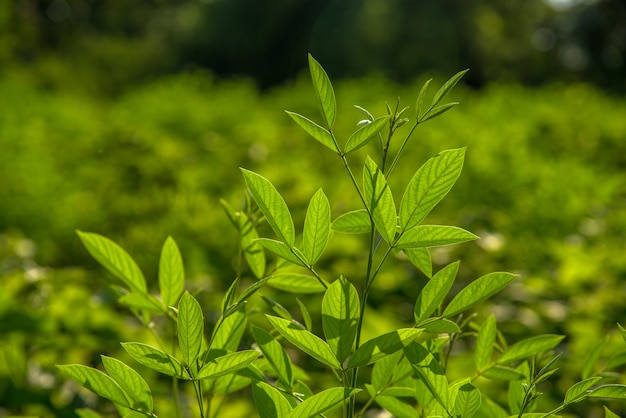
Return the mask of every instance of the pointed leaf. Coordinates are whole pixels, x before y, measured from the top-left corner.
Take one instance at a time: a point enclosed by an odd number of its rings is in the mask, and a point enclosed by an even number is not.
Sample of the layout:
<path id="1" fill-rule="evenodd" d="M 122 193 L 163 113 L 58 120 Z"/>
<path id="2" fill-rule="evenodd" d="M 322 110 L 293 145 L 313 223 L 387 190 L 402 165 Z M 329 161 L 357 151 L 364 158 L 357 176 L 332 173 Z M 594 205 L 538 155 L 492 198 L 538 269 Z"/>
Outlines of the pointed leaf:
<path id="1" fill-rule="evenodd" d="M 293 410 L 289 417 L 292 418 L 305 418 L 314 417 L 329 409 L 360 392 L 360 389 L 355 389 L 339 387 L 327 389 L 306 399 Z"/>
<path id="2" fill-rule="evenodd" d="M 417 268 L 429 278 L 432 278 L 432 263 L 429 251 L 425 248 L 421 248 L 412 248 L 410 249 L 406 248 L 402 250 L 403 252 L 411 263 L 411 264 Z"/>
<path id="3" fill-rule="evenodd" d="M 293 376 L 290 358 L 288 356 L 284 349 L 274 337 L 263 329 L 256 327 L 252 327 L 252 332 L 254 339 L 259 347 L 264 356 L 272 367 L 280 381 L 288 388 L 292 388 L 293 384 Z"/>
<path id="4" fill-rule="evenodd" d="M 450 400 L 448 390 L 448 382 L 444 370 L 431 353 L 424 347 L 420 344 L 416 343 L 412 343 L 404 348 L 404 353 L 412 366 L 417 376 L 424 384 L 440 405 L 450 412 L 452 406 Z"/>
<path id="5" fill-rule="evenodd" d="M 605 413 L 604 418 L 620 418 L 619 416 L 610 410 L 605 406 L 602 407 L 604 407 L 604 411 Z"/>
<path id="6" fill-rule="evenodd" d="M 332 230 L 343 233 L 366 233 L 370 232 L 372 227 L 370 217 L 366 209 L 360 209 L 343 214 L 336 218 L 331 225 Z"/>
<path id="7" fill-rule="evenodd" d="M 262 278 L 264 274 L 266 265 L 265 254 L 262 247 L 256 241 L 259 236 L 257 231 L 254 225 L 247 215 L 239 211 L 235 211 L 225 200 L 219 200 L 222 206 L 230 220 L 237 229 L 239 233 L 241 246 L 244 256 L 252 273 L 258 278 Z"/>
<path id="8" fill-rule="evenodd" d="M 618 323 L 617 325 L 620 332 L 624 341 L 626 342 L 626 330 L 622 325 Z"/>
<path id="9" fill-rule="evenodd" d="M 128 407 L 132 406 L 126 397 L 123 391 L 119 386 L 112 378 L 100 371 L 83 365 L 71 364 L 73 365 L 61 365 L 57 366 L 61 371 L 73 380 L 101 397 L 108 399 L 117 404 Z"/>
<path id="10" fill-rule="evenodd" d="M 415 174 L 407 186 L 400 205 L 399 214 L 400 227 L 402 231 L 409 230 L 418 225 L 448 193 L 459 177 L 464 163 L 465 148 L 447 150 L 428 160 Z"/>
<path id="11" fill-rule="evenodd" d="M 396 246 L 403 249 L 420 248 L 424 248 L 449 245 L 465 242 L 477 239 L 477 236 L 461 228 L 451 226 L 431 225 L 420 225 L 403 233 L 396 242 Z"/>
<path id="12" fill-rule="evenodd" d="M 587 397 L 587 391 L 601 379 L 601 377 L 591 377 L 578 382 L 569 388 L 566 393 L 564 401 L 564 404 L 569 404 L 581 401 Z"/>
<path id="13" fill-rule="evenodd" d="M 264 279 L 259 280 L 248 287 L 243 291 L 237 300 L 238 304 L 248 300 L 251 297 L 259 290 L 268 282 L 268 278 L 264 278 Z"/>
<path id="14" fill-rule="evenodd" d="M 495 317 L 492 313 L 483 324 L 480 329 L 477 336 L 474 352 L 474 361 L 478 371 L 482 371 L 491 360 L 496 336 L 496 324 Z"/>
<path id="15" fill-rule="evenodd" d="M 129 289 L 142 293 L 146 293 L 147 289 L 145 279 L 141 271 L 135 262 L 128 253 L 117 244 L 111 240 L 103 236 L 93 233 L 77 231 L 79 237 L 90 254 L 103 266 L 116 277 L 122 281 Z"/>
<path id="16" fill-rule="evenodd" d="M 392 193 L 383 174 L 372 159 L 368 155 L 365 165 L 363 175 L 363 189 L 365 198 L 369 211 L 372 215 L 374 222 L 378 231 L 385 240 L 389 243 L 393 242 L 396 233 L 397 219 L 396 211 Z"/>
<path id="17" fill-rule="evenodd" d="M 431 109 L 424 115 L 420 121 L 421 123 L 425 122 L 446 112 L 459 104 L 458 102 L 453 102 L 438 106 L 437 106 Z"/>
<path id="18" fill-rule="evenodd" d="M 432 78 L 426 81 L 421 88 L 416 101 L 416 108 L 415 119 L 416 121 L 420 120 L 420 119 L 422 112 L 424 97 L 427 90 L 429 86 L 432 81 Z"/>
<path id="19" fill-rule="evenodd" d="M 380 360 L 385 357 L 398 351 L 413 341 L 416 337 L 422 333 L 423 329 L 407 328 L 390 332 L 374 338 L 364 343 L 357 349 L 349 360 L 347 367 L 352 368 L 358 367 L 373 363 Z"/>
<path id="20" fill-rule="evenodd" d="M 429 282 L 424 286 L 417 299 L 414 310 L 416 323 L 420 323 L 430 316 L 441 304 L 449 291 L 456 277 L 460 262 L 455 262 L 445 267 L 435 274 Z"/>
<path id="21" fill-rule="evenodd" d="M 134 408 L 150 412 L 153 410 L 153 400 L 150 388 L 140 374 L 124 363 L 114 358 L 113 357 L 101 356 L 104 367 L 109 375 L 129 397 Z"/>
<path id="22" fill-rule="evenodd" d="M 322 323 L 325 337 L 327 342 L 341 364 L 346 359 L 352 348 L 356 337 L 358 321 L 360 316 L 360 305 L 358 292 L 350 282 L 342 276 L 330 285 L 326 291 L 322 301 Z"/>
<path id="23" fill-rule="evenodd" d="M 272 287 L 281 290 L 292 293 L 300 293 L 307 294 L 324 292 L 326 289 L 314 276 L 297 273 L 286 272 L 284 273 L 277 273 L 270 276 L 268 278 L 267 284 Z"/>
<path id="24" fill-rule="evenodd" d="M 421 322 L 417 325 L 425 330 L 423 331 L 426 332 L 436 334 L 445 334 L 460 333 L 461 331 L 460 327 L 454 322 L 446 319 L 438 318 L 432 318 Z"/>
<path id="25" fill-rule="evenodd" d="M 199 355 L 202 345 L 204 325 L 204 317 L 199 302 L 190 294 L 186 291 L 179 302 L 178 323 L 178 337 L 179 345 L 185 364 L 194 366 Z"/>
<path id="26" fill-rule="evenodd" d="M 303 233 L 303 253 L 309 265 L 313 265 L 318 261 L 324 250 L 328 242 L 330 235 L 330 206 L 327 198 L 320 188 L 312 198 L 309 204 L 305 219 Z"/>
<path id="27" fill-rule="evenodd" d="M 432 106 L 435 106 L 444 97 L 451 91 L 458 82 L 470 69 L 466 69 L 459 72 L 454 75 L 448 80 L 444 84 L 435 94 L 433 99 Z"/>
<path id="28" fill-rule="evenodd" d="M 140 343 L 131 342 L 129 343 L 121 343 L 122 347 L 126 350 L 128 354 L 141 364 L 152 369 L 164 374 L 182 379 L 190 379 L 181 363 L 177 359 L 162 351 L 154 347 Z"/>
<path id="29" fill-rule="evenodd" d="M 312 330 L 312 321 L 311 316 L 306 306 L 300 299 L 296 298 L 296 300 L 300 308 L 301 313 L 302 315 L 302 319 L 304 323 L 306 329 L 310 331 Z"/>
<path id="30" fill-rule="evenodd" d="M 242 350 L 213 359 L 205 364 L 198 373 L 197 377 L 198 379 L 215 378 L 229 374 L 242 369 L 246 367 L 256 360 L 260 354 L 257 350 Z"/>
<path id="31" fill-rule="evenodd" d="M 253 397 L 256 409 L 259 414 L 260 418 L 281 418 L 288 417 L 292 410 L 292 408 L 288 401 L 279 390 L 264 382 L 258 382 L 252 386 Z"/>
<path id="32" fill-rule="evenodd" d="M 286 340 L 310 356 L 328 366 L 340 370 L 341 366 L 329 345 L 324 341 L 312 333 L 304 329 L 295 322 L 267 315 L 267 317 L 272 325 Z"/>
<path id="33" fill-rule="evenodd" d="M 525 378 L 525 375 L 513 368 L 499 365 L 494 365 L 482 371 L 481 375 L 487 378 L 496 380 L 511 381 L 520 380 Z"/>
<path id="34" fill-rule="evenodd" d="M 292 321 L 293 319 L 291 315 L 287 309 L 285 308 L 279 303 L 265 296 L 261 296 L 264 301 L 273 311 L 284 319 L 288 321 Z"/>
<path id="35" fill-rule="evenodd" d="M 475 416 L 480 407 L 481 401 L 481 395 L 479 390 L 475 386 L 468 382 L 460 386 L 454 403 L 454 411 L 457 416 L 464 418 L 471 418 Z"/>
<path id="36" fill-rule="evenodd" d="M 291 215 L 285 201 L 275 188 L 270 181 L 260 175 L 245 169 L 241 169 L 248 188 L 252 196 L 275 233 L 282 241 L 290 247 L 294 245 L 295 239 L 295 229 Z"/>
<path id="37" fill-rule="evenodd" d="M 287 111 L 286 113 L 307 133 L 316 140 L 333 151 L 339 154 L 339 151 L 330 131 L 307 118 L 297 113 Z"/>
<path id="38" fill-rule="evenodd" d="M 613 384 L 609 385 L 604 385 L 593 389 L 588 392 L 588 397 L 593 398 L 621 399 L 626 399 L 626 385 L 618 384 Z"/>
<path id="39" fill-rule="evenodd" d="M 346 144 L 344 153 L 347 154 L 364 146 L 372 139 L 386 126 L 390 116 L 382 116 L 364 125 L 351 135 Z"/>
<path id="40" fill-rule="evenodd" d="M 328 75 L 319 62 L 317 61 L 309 54 L 308 57 L 309 66 L 311 77 L 318 101 L 327 127 L 331 129 L 334 123 L 336 115 L 336 103 L 334 91 Z"/>
<path id="41" fill-rule="evenodd" d="M 286 260 L 294 264 L 306 267 L 305 263 L 298 258 L 287 245 L 283 242 L 265 238 L 259 238 L 257 241 L 261 246 L 277 255 Z"/>
<path id="42" fill-rule="evenodd" d="M 588 354 L 585 359 L 583 363 L 582 376 L 583 379 L 590 377 L 594 374 L 594 370 L 608 340 L 608 336 L 600 341 Z"/>
<path id="43" fill-rule="evenodd" d="M 400 350 L 395 353 L 387 356 L 375 363 L 372 369 L 371 382 L 373 387 L 376 391 L 380 391 L 392 383 L 392 377 L 395 370 L 400 369 L 397 367 L 404 353 Z"/>
<path id="44" fill-rule="evenodd" d="M 181 255 L 176 243 L 172 237 L 168 237 L 163 246 L 161 253 L 159 267 L 159 285 L 162 302 L 167 306 L 175 306 L 184 289 L 184 269 Z"/>
<path id="45" fill-rule="evenodd" d="M 241 304 L 237 309 L 224 318 L 221 327 L 214 327 L 211 345 L 210 349 L 222 349 L 228 351 L 235 351 L 238 347 L 243 334 L 246 328 L 246 315 L 245 304 Z"/>
<path id="46" fill-rule="evenodd" d="M 498 292 L 509 284 L 517 276 L 513 274 L 504 272 L 494 272 L 486 275 L 472 282 L 458 293 L 448 305 L 443 314 L 447 317 L 456 315 L 466 310 L 473 305 L 488 298 Z"/>
<path id="47" fill-rule="evenodd" d="M 542 352 L 553 349 L 555 347 L 563 340 L 564 336 L 558 335 L 547 334 L 524 339 L 510 346 L 501 356 L 497 361 L 498 364 L 506 363 L 521 360 Z"/>

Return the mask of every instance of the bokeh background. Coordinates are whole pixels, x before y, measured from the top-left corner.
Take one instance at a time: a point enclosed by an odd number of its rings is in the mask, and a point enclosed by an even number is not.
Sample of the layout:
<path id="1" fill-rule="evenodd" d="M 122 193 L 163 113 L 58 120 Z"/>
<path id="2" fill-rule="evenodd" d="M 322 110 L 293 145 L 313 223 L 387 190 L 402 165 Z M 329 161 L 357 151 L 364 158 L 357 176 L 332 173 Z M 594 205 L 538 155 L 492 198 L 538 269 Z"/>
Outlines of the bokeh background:
<path id="1" fill-rule="evenodd" d="M 567 334 L 560 374 L 544 387 L 546 404 L 556 404 L 568 386 L 580 379 L 580 359 L 607 337 L 603 359 L 624 348 L 616 333 L 616 322 L 626 323 L 626 3 L 621 0 L 443 0 L 435 2 L 400 0 L 9 0 L 0 2 L 0 416 L 13 414 L 74 417 L 76 408 L 93 407 L 107 417 L 108 406 L 59 377 L 53 364 L 66 363 L 98 364 L 100 354 L 120 355 L 119 341 L 138 340 L 147 332 L 116 303 L 105 273 L 82 248 L 74 230 L 98 232 L 118 242 L 134 256 L 155 289 L 159 250 L 168 234 L 181 246 L 190 287 L 198 291 L 206 311 L 218 309 L 219 296 L 233 280 L 237 237 L 219 205 L 220 197 L 239 206 L 245 193 L 238 166 L 258 171 L 271 180 L 285 197 L 300 226 L 308 199 L 322 186 L 337 214 L 358 204 L 338 160 L 309 138 L 283 113 L 285 109 L 313 116 L 318 111 L 307 73 L 307 52 L 312 53 L 328 71 L 337 91 L 339 114 L 337 131 L 347 137 L 362 116 L 352 105 L 362 105 L 377 115 L 385 114 L 385 102 L 412 106 L 423 81 L 433 76 L 437 85 L 462 68 L 471 70 L 452 95 L 462 105 L 420 128 L 391 186 L 398 196 L 418 166 L 442 149 L 468 146 L 465 170 L 451 193 L 429 217 L 430 222 L 462 226 L 482 236 L 479 242 L 432 252 L 435 269 L 460 258 L 459 286 L 493 270 L 520 272 L 521 278 L 509 289 L 478 309 L 479 319 L 494 311 L 507 337 L 517 339 L 548 332 Z M 401 260 L 385 269 L 372 295 L 372 333 L 411 322 L 413 300 L 425 278 Z M 349 257 L 365 245 L 358 237 L 333 243 L 320 269 L 331 278 L 341 273 L 358 278 L 360 261 Z M 245 396 L 235 399 L 229 416 L 249 416 L 251 410 Z M 568 412 L 571 416 L 596 417 L 600 407 L 592 403 Z"/>

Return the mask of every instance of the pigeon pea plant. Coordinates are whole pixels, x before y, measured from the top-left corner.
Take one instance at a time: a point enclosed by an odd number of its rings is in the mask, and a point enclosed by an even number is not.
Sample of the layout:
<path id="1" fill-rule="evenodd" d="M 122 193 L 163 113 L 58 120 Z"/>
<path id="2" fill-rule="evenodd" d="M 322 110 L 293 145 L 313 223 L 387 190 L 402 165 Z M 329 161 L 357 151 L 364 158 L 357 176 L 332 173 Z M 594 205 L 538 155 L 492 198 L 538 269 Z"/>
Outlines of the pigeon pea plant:
<path id="1" fill-rule="evenodd" d="M 504 272 L 487 273 L 448 298 L 460 264 L 454 261 L 434 274 L 428 248 L 475 240 L 477 236 L 459 227 L 422 224 L 426 217 L 452 188 L 463 168 L 465 148 L 446 150 L 425 162 L 409 181 L 398 206 L 387 182 L 417 126 L 453 108 L 457 103 L 440 103 L 467 71 L 456 73 L 436 92 L 429 106 L 424 103 L 430 80 L 421 89 L 412 116 L 407 110 L 387 106 L 388 114 L 377 118 L 361 107 L 366 118 L 345 142 L 340 142 L 333 127 L 336 115 L 335 95 L 330 80 L 320 64 L 309 55 L 310 73 L 322 116 L 321 125 L 295 112 L 286 112 L 309 135 L 338 156 L 363 207 L 331 219 L 332 209 L 322 188 L 312 196 L 305 215 L 302 233 L 297 235 L 292 215 L 282 196 L 266 177 L 242 168 L 243 177 L 249 193 L 245 207 L 240 211 L 221 201 L 227 215 L 240 234 L 240 261 L 236 278 L 217 307 L 210 332 L 205 332 L 206 318 L 199 300 L 187 291 L 181 254 L 171 236 L 163 246 L 159 267 L 159 298 L 149 292 L 141 269 L 123 249 L 109 239 L 93 233 L 78 232 L 82 241 L 92 256 L 118 279 L 119 298 L 146 326 L 171 323 L 174 344 L 157 347 L 139 342 L 123 342 L 123 349 L 141 365 L 172 378 L 172 393 L 180 411 L 181 384 L 192 386 L 200 418 L 219 416 L 212 398 L 251 386 L 253 400 L 260 418 L 329 416 L 362 417 L 373 408 L 382 408 L 398 418 L 433 417 L 549 417 L 587 398 L 626 398 L 626 386 L 611 382 L 616 373 L 591 374 L 600 354 L 588 357 L 585 376 L 568 390 L 561 405 L 548 412 L 537 412 L 538 386 L 556 372 L 554 349 L 564 340 L 562 335 L 538 335 L 508 345 L 498 328 L 493 314 L 479 324 L 467 310 L 505 288 L 517 276 Z M 363 341 L 362 332 L 370 292 L 383 266 L 401 253 L 429 279 L 415 298 L 413 325 Z M 60 370 L 84 387 L 113 402 L 123 417 L 157 417 L 150 387 L 137 370 L 115 358 L 102 356 L 103 371 L 81 365 L 61 365 Z M 355 279 L 324 277 L 316 268 L 333 234 L 363 234 L 367 240 L 367 267 Z M 321 332 L 316 333 L 310 310 L 297 298 L 302 324 L 278 302 L 263 296 L 273 313 L 266 315 L 266 327 L 248 326 L 246 305 L 250 297 L 266 285 L 294 293 L 323 293 L 321 304 Z M 307 384 L 307 373 L 293 363 L 284 346 L 297 349 L 325 367 L 336 385 L 313 392 Z M 463 338 L 473 343 L 473 369 L 464 377 L 450 381 L 448 367 L 453 345 Z M 377 138 L 381 148 L 378 161 L 367 155 L 360 180 L 346 156 L 370 143 Z M 509 383 L 508 405 L 500 405 L 479 388 L 486 379 Z M 266 221 L 276 237 L 260 239 L 256 226 Z M 395 154 L 390 146 L 403 125 L 410 126 Z M 248 271 L 256 278 L 255 283 L 241 291 L 240 278 Z M 245 332 L 256 342 L 243 350 L 240 343 Z M 265 259 L 267 250 L 280 260 L 270 267 Z M 612 367 L 625 363 L 623 352 Z M 617 416 L 605 407 L 606 417 Z M 166 317 L 167 321 L 155 321 L 156 316 Z"/>

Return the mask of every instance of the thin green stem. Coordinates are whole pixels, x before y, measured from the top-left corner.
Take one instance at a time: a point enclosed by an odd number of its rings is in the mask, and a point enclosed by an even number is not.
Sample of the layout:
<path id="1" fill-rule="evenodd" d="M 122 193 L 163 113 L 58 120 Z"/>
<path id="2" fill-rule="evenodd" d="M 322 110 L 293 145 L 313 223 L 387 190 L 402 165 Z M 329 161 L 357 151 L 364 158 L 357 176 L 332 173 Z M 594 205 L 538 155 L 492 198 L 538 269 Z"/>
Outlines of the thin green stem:
<path id="1" fill-rule="evenodd" d="M 405 138 L 400 148 L 394 157 L 393 161 L 392 162 L 387 173 L 386 172 L 386 177 L 388 178 L 395 167 L 400 157 L 410 138 L 417 127 L 420 123 L 419 121 L 416 121 Z"/>

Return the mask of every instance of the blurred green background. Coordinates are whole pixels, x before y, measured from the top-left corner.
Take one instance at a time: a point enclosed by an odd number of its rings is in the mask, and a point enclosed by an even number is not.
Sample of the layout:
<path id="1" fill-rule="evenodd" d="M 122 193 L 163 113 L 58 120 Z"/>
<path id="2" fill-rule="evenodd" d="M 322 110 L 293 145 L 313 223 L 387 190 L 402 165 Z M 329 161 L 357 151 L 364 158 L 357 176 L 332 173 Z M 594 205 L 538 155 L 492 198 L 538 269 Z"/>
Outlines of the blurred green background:
<path id="1" fill-rule="evenodd" d="M 106 413 L 106 403 L 88 397 L 55 373 L 54 363 L 98 364 L 100 354 L 120 355 L 119 341 L 140 340 L 146 332 L 117 305 L 103 273 L 82 247 L 74 230 L 96 231 L 117 241 L 134 256 L 155 288 L 159 248 L 169 234 L 181 247 L 190 283 L 211 311 L 233 278 L 236 235 L 219 206 L 220 197 L 238 206 L 245 196 L 238 166 L 256 170 L 271 180 L 284 195 L 300 226 L 308 199 L 322 186 L 337 214 L 359 206 L 338 160 L 301 132 L 283 110 L 316 116 L 316 105 L 306 70 L 306 52 L 310 52 L 325 66 L 335 85 L 339 107 L 338 134 L 346 139 L 362 115 L 352 105 L 358 104 L 381 116 L 387 102 L 412 106 L 423 81 L 433 76 L 437 85 L 462 68 L 472 69 L 453 95 L 462 105 L 419 129 L 390 185 L 398 196 L 421 163 L 443 149 L 468 146 L 466 166 L 459 182 L 428 220 L 464 227 L 483 237 L 479 242 L 432 252 L 435 269 L 461 258 L 459 286 L 495 269 L 520 272 L 521 280 L 479 310 L 479 316 L 494 312 L 507 336 L 516 339 L 547 332 L 567 334 L 564 358 L 581 359 L 608 334 L 611 342 L 605 356 L 622 347 L 614 334 L 616 321 L 626 322 L 626 97 L 626 5 L 620 0 L 437 1 L 317 0 L 9 0 L 0 3 L 0 415 L 74 416 L 74 408 L 89 406 Z M 410 323 L 413 300 L 425 278 L 400 262 L 384 271 L 370 300 L 380 321 L 371 330 Z M 358 277 L 360 262 L 347 252 L 365 248 L 359 237 L 335 240 L 321 270 L 330 277 L 343 273 Z M 553 386 L 545 389 L 548 404 L 580 377 L 580 361 L 565 361 Z M 599 406 L 590 404 L 571 414 L 593 417 Z M 248 416 L 251 407 L 244 402 L 230 416 Z"/>

